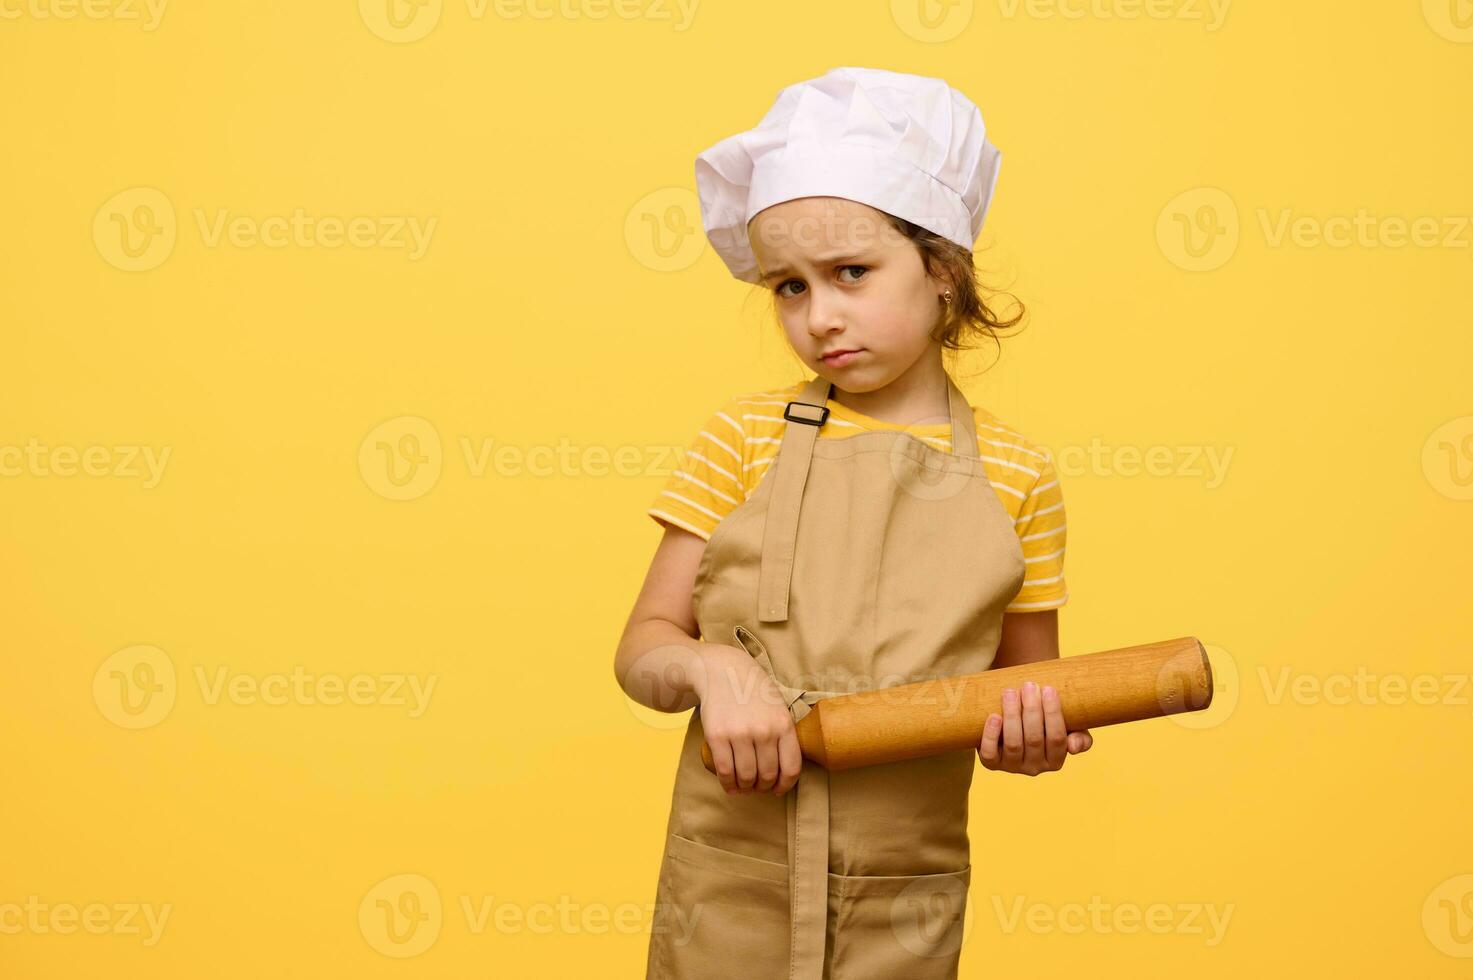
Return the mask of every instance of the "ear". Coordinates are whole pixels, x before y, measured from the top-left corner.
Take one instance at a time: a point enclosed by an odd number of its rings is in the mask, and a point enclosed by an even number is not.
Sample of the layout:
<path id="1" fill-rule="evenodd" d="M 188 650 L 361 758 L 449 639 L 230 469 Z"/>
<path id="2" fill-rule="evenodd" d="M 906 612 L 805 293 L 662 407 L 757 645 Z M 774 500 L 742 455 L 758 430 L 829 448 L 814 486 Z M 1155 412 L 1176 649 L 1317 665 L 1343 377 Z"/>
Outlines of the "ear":
<path id="1" fill-rule="evenodd" d="M 955 298 L 958 291 L 948 271 L 943 270 L 938 274 L 932 275 L 928 273 L 928 278 L 931 282 L 939 301 L 945 292 L 950 290 Z"/>

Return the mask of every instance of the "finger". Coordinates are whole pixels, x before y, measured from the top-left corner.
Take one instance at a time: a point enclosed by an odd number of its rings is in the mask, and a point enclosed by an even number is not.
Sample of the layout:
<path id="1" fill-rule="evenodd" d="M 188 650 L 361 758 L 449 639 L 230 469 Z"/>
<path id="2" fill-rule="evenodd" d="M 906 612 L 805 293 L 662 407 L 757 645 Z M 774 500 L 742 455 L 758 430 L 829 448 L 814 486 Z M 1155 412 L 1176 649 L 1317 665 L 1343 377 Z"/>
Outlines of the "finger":
<path id="1" fill-rule="evenodd" d="M 755 748 L 751 739 L 747 737 L 733 740 L 732 749 L 735 772 L 735 782 L 738 792 L 749 792 L 755 784 L 757 769 Z"/>
<path id="2" fill-rule="evenodd" d="M 1072 754 L 1078 754 L 1088 750 L 1092 745 L 1092 736 L 1088 730 L 1079 730 L 1069 734 L 1069 752 Z"/>
<path id="3" fill-rule="evenodd" d="M 781 770 L 778 780 L 772 791 L 776 795 L 783 795 L 796 784 L 801 773 L 803 761 L 796 731 L 790 728 L 779 739 L 778 748 Z"/>
<path id="4" fill-rule="evenodd" d="M 1003 693 L 1003 738 L 1002 761 L 1004 768 L 1015 769 L 1023 761 L 1023 739 L 1022 720 L 1018 693 L 1016 689 L 1008 688 Z"/>
<path id="5" fill-rule="evenodd" d="M 1024 766 L 1035 771 L 1043 769 L 1046 765 L 1044 720 L 1040 693 L 1036 683 L 1029 681 L 1024 684 L 1022 695 L 1023 735 L 1024 741 Z"/>
<path id="6" fill-rule="evenodd" d="M 1045 733 L 1045 754 L 1048 768 L 1052 770 L 1060 770 L 1068 756 L 1068 731 L 1062 711 L 1057 691 L 1053 686 L 1045 686 L 1042 693 Z"/>
<path id="7" fill-rule="evenodd" d="M 996 769 L 1000 762 L 998 740 L 1002 730 L 1002 717 L 994 712 L 988 716 L 978 748 L 979 758 L 984 767 L 991 769 Z"/>
<path id="8" fill-rule="evenodd" d="M 778 751 L 778 735 L 758 741 L 755 746 L 757 769 L 757 776 L 753 789 L 758 792 L 768 792 L 776 783 L 780 770 Z"/>
<path id="9" fill-rule="evenodd" d="M 735 789 L 735 772 L 730 741 L 721 737 L 714 737 L 707 733 L 706 739 L 711 750 L 716 774 L 725 792 L 732 793 Z"/>

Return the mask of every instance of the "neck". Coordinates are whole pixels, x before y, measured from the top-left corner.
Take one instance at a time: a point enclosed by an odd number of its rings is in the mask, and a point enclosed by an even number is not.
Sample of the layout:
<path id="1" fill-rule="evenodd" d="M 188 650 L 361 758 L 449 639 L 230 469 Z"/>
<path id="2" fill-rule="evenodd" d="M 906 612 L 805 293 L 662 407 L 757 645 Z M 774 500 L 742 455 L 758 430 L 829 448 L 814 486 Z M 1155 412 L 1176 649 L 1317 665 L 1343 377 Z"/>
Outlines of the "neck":
<path id="1" fill-rule="evenodd" d="M 832 397 L 836 402 L 859 413 L 884 422 L 901 425 L 927 425 L 951 420 L 948 380 L 942 361 L 940 344 L 934 344 L 899 376 L 881 388 L 864 392 L 847 392 L 835 385 Z"/>

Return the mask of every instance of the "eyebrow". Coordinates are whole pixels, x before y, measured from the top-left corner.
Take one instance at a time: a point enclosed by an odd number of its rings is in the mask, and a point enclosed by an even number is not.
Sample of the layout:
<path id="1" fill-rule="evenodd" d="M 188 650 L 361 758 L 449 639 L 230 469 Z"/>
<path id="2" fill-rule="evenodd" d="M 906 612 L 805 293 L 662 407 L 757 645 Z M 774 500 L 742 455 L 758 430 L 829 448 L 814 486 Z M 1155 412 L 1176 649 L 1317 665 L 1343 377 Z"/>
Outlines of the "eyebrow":
<path id="1" fill-rule="evenodd" d="M 832 255 L 823 257 L 817 260 L 816 265 L 827 265 L 841 263 L 847 263 L 855 259 L 864 257 L 867 253 L 861 251 L 860 253 Z M 776 266 L 761 277 L 760 281 L 766 283 L 772 280 L 789 274 L 792 270 L 786 266 Z"/>

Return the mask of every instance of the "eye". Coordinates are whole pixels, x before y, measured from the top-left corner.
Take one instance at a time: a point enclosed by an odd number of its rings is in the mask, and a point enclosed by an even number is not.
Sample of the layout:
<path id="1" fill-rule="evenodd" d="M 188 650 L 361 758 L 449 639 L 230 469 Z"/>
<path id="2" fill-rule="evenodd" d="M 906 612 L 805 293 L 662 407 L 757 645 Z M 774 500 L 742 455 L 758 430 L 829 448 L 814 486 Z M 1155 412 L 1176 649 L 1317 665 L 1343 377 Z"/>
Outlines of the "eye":
<path id="1" fill-rule="evenodd" d="M 773 291 L 780 297 L 787 297 L 791 295 L 783 291 L 788 284 L 797 283 L 801 285 L 801 281 L 794 279 L 788 279 L 778 285 Z"/>
<path id="2" fill-rule="evenodd" d="M 783 292 L 789 284 L 803 285 L 799 279 L 788 279 L 776 286 L 773 291 L 779 296 L 787 298 L 798 294 Z M 869 267 L 861 265 L 846 265 L 838 268 L 841 274 L 846 270 L 858 270 L 860 275 L 856 279 L 840 280 L 851 284 L 855 283 L 867 272 Z"/>

